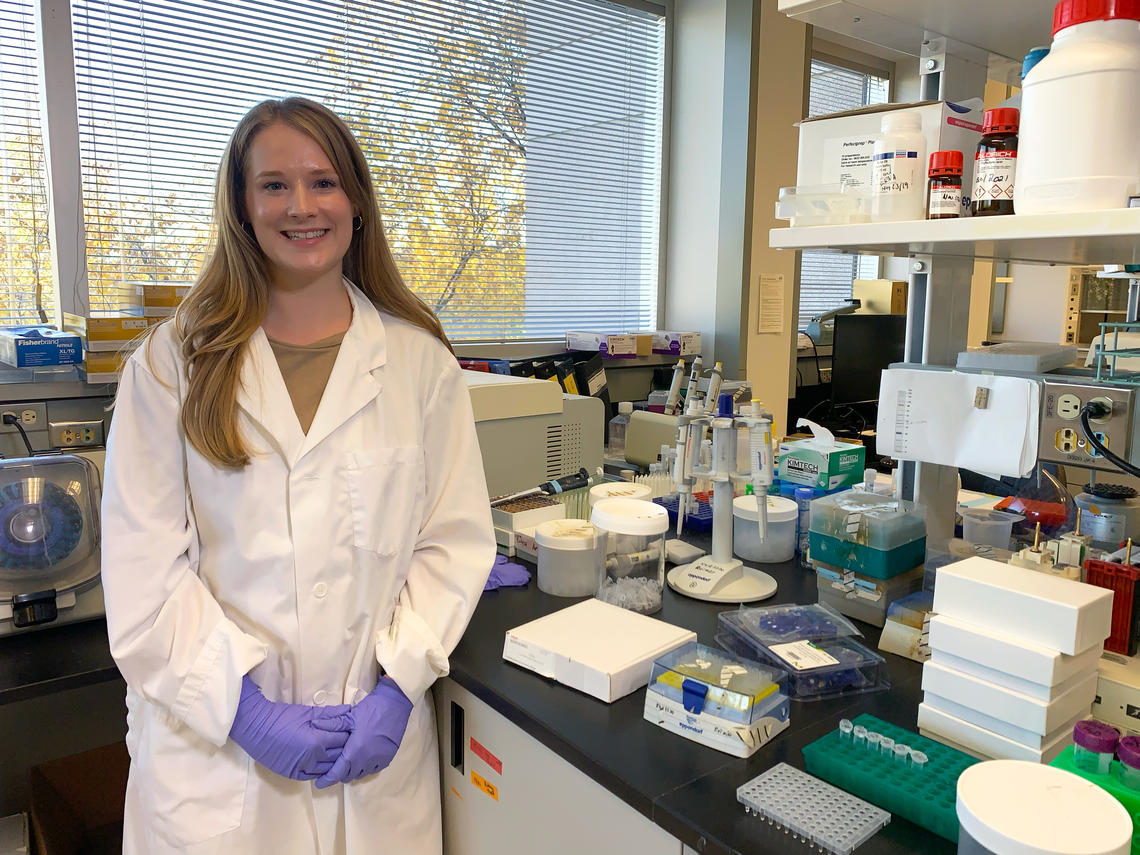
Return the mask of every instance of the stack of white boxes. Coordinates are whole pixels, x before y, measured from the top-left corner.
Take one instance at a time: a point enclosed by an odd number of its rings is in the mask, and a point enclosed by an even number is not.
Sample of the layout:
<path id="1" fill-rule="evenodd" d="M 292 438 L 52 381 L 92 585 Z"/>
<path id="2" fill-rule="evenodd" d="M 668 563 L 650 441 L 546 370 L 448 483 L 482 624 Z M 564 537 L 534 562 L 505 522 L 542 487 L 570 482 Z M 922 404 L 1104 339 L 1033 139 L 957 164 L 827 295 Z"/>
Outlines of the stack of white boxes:
<path id="1" fill-rule="evenodd" d="M 1087 716 L 1096 694 L 1098 661 L 1111 624 L 1112 591 L 981 558 L 977 556 L 939 569 L 929 636 L 931 655 L 923 670 L 924 701 L 919 707 L 918 722 L 920 733 L 979 757 L 1049 762 L 1071 741 L 1073 723 Z"/>

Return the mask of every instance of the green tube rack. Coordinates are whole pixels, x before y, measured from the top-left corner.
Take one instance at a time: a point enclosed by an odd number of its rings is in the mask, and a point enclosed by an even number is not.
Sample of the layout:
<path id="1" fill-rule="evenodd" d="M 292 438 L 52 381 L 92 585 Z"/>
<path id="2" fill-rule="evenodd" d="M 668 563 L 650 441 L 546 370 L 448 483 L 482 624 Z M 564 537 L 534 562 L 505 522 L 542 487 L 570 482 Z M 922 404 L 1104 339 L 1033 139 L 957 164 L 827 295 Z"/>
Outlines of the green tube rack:
<path id="1" fill-rule="evenodd" d="M 1131 855 L 1140 855 L 1140 791 L 1134 790 L 1117 779 L 1117 768 L 1120 764 L 1118 760 L 1113 760 L 1108 774 L 1104 775 L 1086 772 L 1075 765 L 1073 758 L 1074 747 L 1070 744 L 1049 765 L 1071 772 L 1099 786 L 1119 801 L 1125 808 L 1132 819 L 1134 828 L 1131 847 Z"/>
<path id="2" fill-rule="evenodd" d="M 961 752 L 867 714 L 852 719 L 854 724 L 925 753 L 928 759 L 921 772 L 911 765 L 863 747 L 855 747 L 853 736 L 841 737 L 838 728 L 803 748 L 805 768 L 808 772 L 953 842 L 957 842 L 959 827 L 956 812 L 956 785 L 958 777 L 965 769 L 979 761 Z"/>

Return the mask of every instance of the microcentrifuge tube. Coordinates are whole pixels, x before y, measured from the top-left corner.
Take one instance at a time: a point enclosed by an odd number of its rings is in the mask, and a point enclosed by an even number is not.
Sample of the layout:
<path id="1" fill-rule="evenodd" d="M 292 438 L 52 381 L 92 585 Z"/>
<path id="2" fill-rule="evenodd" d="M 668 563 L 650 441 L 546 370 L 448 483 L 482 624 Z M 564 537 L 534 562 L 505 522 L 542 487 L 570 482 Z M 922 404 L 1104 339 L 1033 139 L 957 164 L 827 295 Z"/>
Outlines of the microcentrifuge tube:
<path id="1" fill-rule="evenodd" d="M 889 759 L 893 756 L 895 744 L 894 738 L 883 736 L 880 740 L 880 753 Z"/>
<path id="2" fill-rule="evenodd" d="M 840 740 L 848 740 L 851 738 L 854 727 L 853 723 L 849 720 L 844 718 L 840 720 L 839 724 Z"/>
<path id="3" fill-rule="evenodd" d="M 910 760 L 912 768 L 922 772 L 925 769 L 928 759 L 926 754 L 920 751 L 916 751 L 912 749 L 910 753 Z"/>
<path id="4" fill-rule="evenodd" d="M 882 739 L 881 734 L 870 730 L 867 734 L 866 743 L 866 748 L 874 754 L 879 753 L 879 746 Z"/>
<path id="5" fill-rule="evenodd" d="M 855 747 L 862 748 L 866 747 L 866 743 L 867 731 L 865 727 L 860 725 L 854 727 L 853 732 L 854 739 L 853 740 Z"/>
<path id="6" fill-rule="evenodd" d="M 907 764 L 911 750 L 908 745 L 901 743 L 896 743 L 893 751 L 895 761 L 900 763 L 905 766 Z"/>

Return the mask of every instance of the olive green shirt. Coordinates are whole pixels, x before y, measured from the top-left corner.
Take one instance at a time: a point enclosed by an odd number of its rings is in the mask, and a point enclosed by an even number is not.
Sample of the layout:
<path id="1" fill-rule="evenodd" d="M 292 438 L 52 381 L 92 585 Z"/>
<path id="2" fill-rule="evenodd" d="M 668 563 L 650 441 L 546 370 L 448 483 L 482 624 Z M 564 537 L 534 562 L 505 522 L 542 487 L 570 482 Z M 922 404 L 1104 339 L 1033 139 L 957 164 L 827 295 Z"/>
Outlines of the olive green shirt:
<path id="1" fill-rule="evenodd" d="M 341 332 L 307 345 L 288 344 L 269 338 L 269 343 L 275 356 L 303 432 L 307 434 L 316 413 L 338 354 L 345 333 Z"/>

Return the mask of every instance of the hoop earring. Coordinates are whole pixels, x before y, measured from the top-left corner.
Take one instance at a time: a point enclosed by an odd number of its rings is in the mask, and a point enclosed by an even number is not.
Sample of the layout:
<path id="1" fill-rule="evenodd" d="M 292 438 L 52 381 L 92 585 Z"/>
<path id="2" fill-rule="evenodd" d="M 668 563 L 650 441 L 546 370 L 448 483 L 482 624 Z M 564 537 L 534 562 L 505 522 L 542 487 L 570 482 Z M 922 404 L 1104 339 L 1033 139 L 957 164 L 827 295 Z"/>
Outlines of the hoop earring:
<path id="1" fill-rule="evenodd" d="M 250 222 L 242 222 L 241 227 L 246 233 L 252 237 L 254 235 Z"/>
<path id="2" fill-rule="evenodd" d="M 359 215 L 354 217 L 353 218 L 353 231 L 358 232 L 362 230 L 363 226 L 363 217 Z"/>

